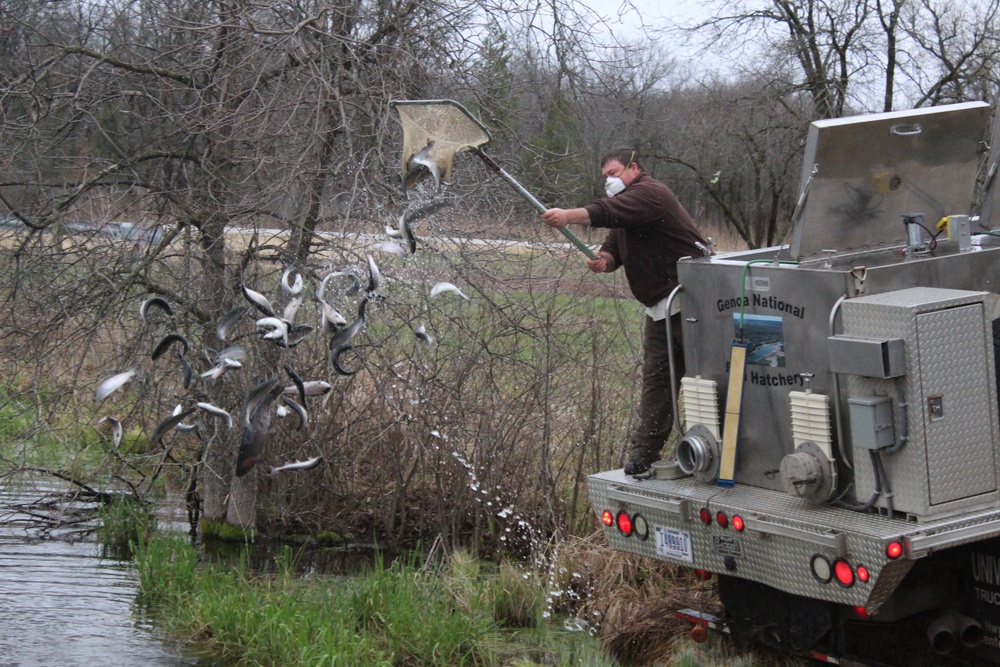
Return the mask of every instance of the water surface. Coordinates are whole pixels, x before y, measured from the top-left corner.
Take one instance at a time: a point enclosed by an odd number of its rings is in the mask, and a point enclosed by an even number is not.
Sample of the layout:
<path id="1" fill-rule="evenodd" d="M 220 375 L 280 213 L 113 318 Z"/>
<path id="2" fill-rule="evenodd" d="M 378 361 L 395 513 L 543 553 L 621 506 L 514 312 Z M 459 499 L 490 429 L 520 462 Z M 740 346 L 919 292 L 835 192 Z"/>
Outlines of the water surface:
<path id="1" fill-rule="evenodd" d="M 50 486 L 3 487 L 0 479 L 0 667 L 130 667 L 134 666 L 173 667 L 210 664 L 161 639 L 137 606 L 138 576 L 130 562 L 101 557 L 101 548 L 86 532 L 87 504 L 66 502 L 54 495 L 66 490 Z"/>

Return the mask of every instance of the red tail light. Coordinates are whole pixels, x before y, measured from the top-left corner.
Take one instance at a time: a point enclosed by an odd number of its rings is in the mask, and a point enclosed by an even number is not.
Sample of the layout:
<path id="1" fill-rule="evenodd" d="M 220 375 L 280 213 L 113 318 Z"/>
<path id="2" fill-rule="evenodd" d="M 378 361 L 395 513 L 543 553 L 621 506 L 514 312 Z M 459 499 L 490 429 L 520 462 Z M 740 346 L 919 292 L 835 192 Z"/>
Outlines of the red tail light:
<path id="1" fill-rule="evenodd" d="M 870 578 L 870 574 L 869 570 L 865 567 L 859 565 L 856 571 L 858 580 L 863 583 L 867 583 Z"/>
<path id="2" fill-rule="evenodd" d="M 886 552 L 887 557 L 891 559 L 897 559 L 901 557 L 903 553 L 903 547 L 901 543 L 895 541 L 887 545 Z"/>
<path id="3" fill-rule="evenodd" d="M 844 587 L 848 587 L 852 586 L 855 580 L 855 574 L 849 563 L 839 559 L 834 562 L 834 576 L 838 583 Z"/>
<path id="4" fill-rule="evenodd" d="M 704 524 L 709 525 L 712 523 L 712 517 L 710 511 L 706 508 L 702 508 L 699 513 L 700 519 Z"/>
<path id="5" fill-rule="evenodd" d="M 621 511 L 617 516 L 617 525 L 619 530 L 626 536 L 631 535 L 633 528 L 631 519 L 625 511 Z"/>
<path id="6" fill-rule="evenodd" d="M 604 510 L 601 515 L 601 520 L 604 525 L 609 526 L 614 525 L 614 517 L 613 513 L 609 510 Z"/>
<path id="7" fill-rule="evenodd" d="M 701 569 L 695 569 L 694 572 L 696 578 L 700 580 L 706 581 L 712 579 L 713 573 L 709 571 Z"/>
<path id="8" fill-rule="evenodd" d="M 734 515 L 732 519 L 732 526 L 736 531 L 741 532 L 744 530 L 745 526 L 744 521 L 740 515 Z"/>
<path id="9" fill-rule="evenodd" d="M 729 523 L 728 517 L 725 513 L 720 511 L 716 516 L 716 521 L 719 526 L 724 528 L 728 527 Z"/>
<path id="10" fill-rule="evenodd" d="M 864 606 L 854 606 L 852 610 L 853 615 L 859 619 L 866 620 L 870 618 L 870 614 L 869 614 Z"/>

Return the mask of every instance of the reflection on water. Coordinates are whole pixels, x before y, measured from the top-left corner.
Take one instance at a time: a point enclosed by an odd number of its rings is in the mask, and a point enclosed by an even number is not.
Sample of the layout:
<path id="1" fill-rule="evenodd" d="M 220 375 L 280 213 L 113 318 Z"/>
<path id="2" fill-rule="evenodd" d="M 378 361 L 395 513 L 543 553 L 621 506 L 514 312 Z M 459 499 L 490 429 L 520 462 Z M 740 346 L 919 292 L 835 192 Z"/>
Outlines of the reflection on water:
<path id="1" fill-rule="evenodd" d="M 12 490 L 0 487 L 0 667 L 91 667 L 108 664 L 115 667 L 208 665 L 160 640 L 137 608 L 138 579 L 130 563 L 100 558 L 100 547 L 91 539 L 82 536 L 79 523 L 68 528 L 56 526 L 52 521 L 53 506 L 34 503 L 42 496 L 37 487 Z M 57 510 L 72 518 L 75 514 L 73 506 L 62 506 Z M 57 491 L 49 486 L 43 493 Z"/>

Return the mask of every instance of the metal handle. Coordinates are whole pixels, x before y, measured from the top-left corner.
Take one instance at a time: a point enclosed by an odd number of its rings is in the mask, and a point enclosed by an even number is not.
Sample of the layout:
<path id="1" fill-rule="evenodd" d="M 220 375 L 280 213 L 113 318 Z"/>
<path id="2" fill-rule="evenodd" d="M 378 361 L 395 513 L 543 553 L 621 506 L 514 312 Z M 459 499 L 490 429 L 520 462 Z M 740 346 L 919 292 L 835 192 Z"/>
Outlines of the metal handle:
<path id="1" fill-rule="evenodd" d="M 997 534 L 1000 529 L 1000 518 L 956 528 L 935 527 L 936 532 L 932 534 L 917 534 L 904 538 L 907 555 L 912 558 L 922 557 L 939 546 L 947 547 L 955 544 L 973 539 L 980 539 Z"/>
<path id="2" fill-rule="evenodd" d="M 903 124 L 895 125 L 890 128 L 890 134 L 898 136 L 908 136 L 920 134 L 922 131 L 922 127 L 918 122 L 913 124 Z"/>
<path id="3" fill-rule="evenodd" d="M 667 498 L 659 499 L 627 492 L 619 487 L 612 486 L 608 489 L 607 496 L 611 500 L 639 505 L 660 510 L 668 513 L 678 515 L 683 521 L 689 521 L 691 517 L 690 500 L 678 498 Z"/>
<path id="4" fill-rule="evenodd" d="M 472 151 L 493 171 L 500 176 L 527 201 L 535 207 L 541 214 L 549 209 L 528 191 L 515 179 L 480 149 L 476 148 Z M 597 259 L 597 255 L 571 231 L 565 227 L 559 227 L 558 230 L 579 249 L 591 259 Z"/>
<path id="5" fill-rule="evenodd" d="M 793 539 L 834 550 L 837 556 L 844 557 L 847 553 L 847 538 L 845 534 L 831 530 L 819 533 L 786 525 L 777 524 L 760 517 L 744 517 L 745 530 L 759 532 L 763 536 L 779 536 Z"/>

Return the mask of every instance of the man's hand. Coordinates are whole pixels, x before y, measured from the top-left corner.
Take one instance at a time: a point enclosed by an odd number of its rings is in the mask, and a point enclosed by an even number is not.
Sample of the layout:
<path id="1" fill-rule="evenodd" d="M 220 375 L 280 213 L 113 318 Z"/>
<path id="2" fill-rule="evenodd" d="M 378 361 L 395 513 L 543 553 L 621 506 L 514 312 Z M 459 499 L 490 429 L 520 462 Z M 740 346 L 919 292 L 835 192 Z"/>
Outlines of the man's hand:
<path id="1" fill-rule="evenodd" d="M 558 208 L 550 208 L 541 215 L 541 218 L 544 223 L 552 227 L 557 228 L 563 227 L 568 224 L 579 224 L 586 225 L 590 224 L 590 218 L 589 214 L 585 208 L 564 209 Z"/>
<path id="2" fill-rule="evenodd" d="M 551 208 L 541 215 L 541 217 L 544 223 L 552 227 L 557 228 L 565 226 L 568 223 L 567 216 L 568 211 L 566 209 L 556 208 Z"/>
<path id="3" fill-rule="evenodd" d="M 613 257 L 608 252 L 600 251 L 596 259 L 591 260 L 587 260 L 587 265 L 590 270 L 595 273 L 600 273 L 611 272 L 617 267 Z"/>

